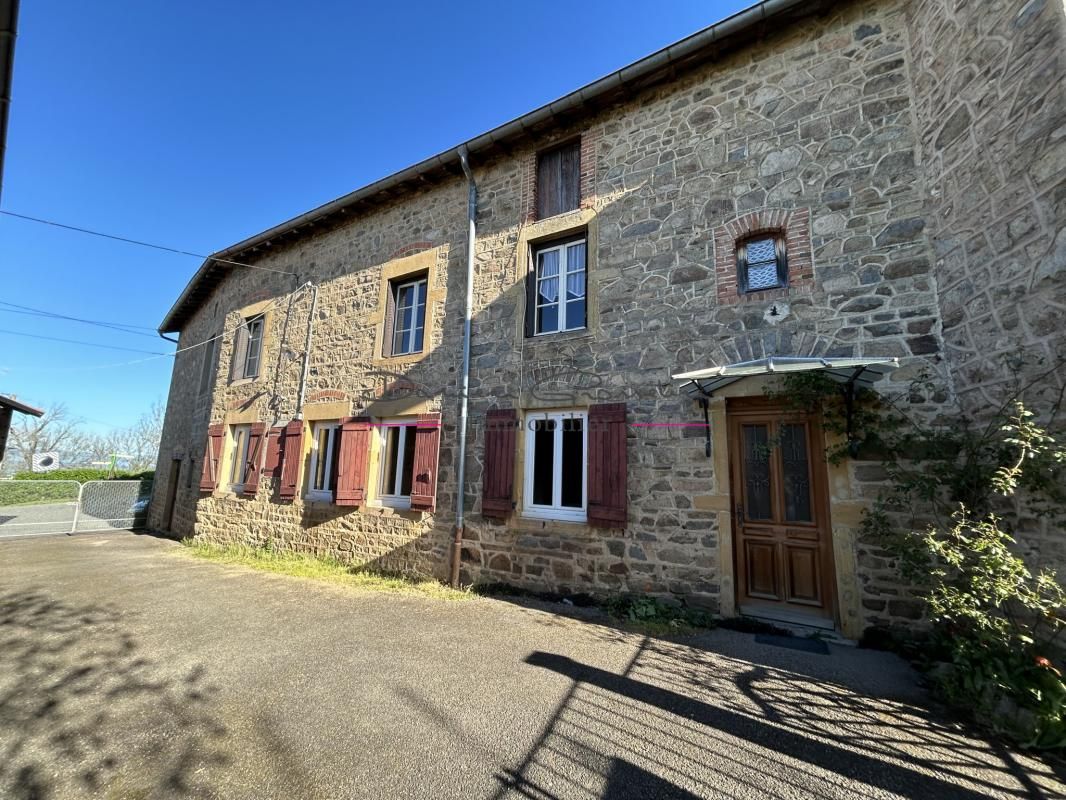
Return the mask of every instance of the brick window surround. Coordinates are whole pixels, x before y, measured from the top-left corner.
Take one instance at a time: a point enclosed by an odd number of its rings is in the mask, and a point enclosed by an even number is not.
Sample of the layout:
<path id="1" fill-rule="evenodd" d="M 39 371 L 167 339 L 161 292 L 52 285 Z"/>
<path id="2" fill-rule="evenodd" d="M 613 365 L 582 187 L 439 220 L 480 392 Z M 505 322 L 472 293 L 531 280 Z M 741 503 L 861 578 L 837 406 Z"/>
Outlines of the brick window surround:
<path id="1" fill-rule="evenodd" d="M 813 260 L 810 232 L 810 210 L 806 208 L 790 209 L 763 209 L 747 213 L 717 227 L 714 231 L 717 298 L 720 304 L 761 301 L 787 296 L 796 289 L 809 290 L 814 281 Z M 737 245 L 744 240 L 762 233 L 783 235 L 786 241 L 788 276 L 788 286 L 740 294 L 738 287 Z"/>

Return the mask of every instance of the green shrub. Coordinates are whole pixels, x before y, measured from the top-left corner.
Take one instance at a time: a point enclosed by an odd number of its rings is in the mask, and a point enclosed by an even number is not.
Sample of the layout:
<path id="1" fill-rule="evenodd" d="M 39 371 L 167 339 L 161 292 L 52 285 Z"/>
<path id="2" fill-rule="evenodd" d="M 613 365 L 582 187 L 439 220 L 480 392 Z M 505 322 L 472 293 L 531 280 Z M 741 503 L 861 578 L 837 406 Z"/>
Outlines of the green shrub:
<path id="1" fill-rule="evenodd" d="M 110 479 L 108 470 L 95 468 L 73 468 L 56 470 L 49 472 L 42 472 L 22 471 L 15 474 L 12 480 L 19 481 L 77 481 L 83 483 L 90 481 L 111 479 L 118 480 L 154 480 L 154 470 L 134 472 L 117 471 Z"/>
<path id="2" fill-rule="evenodd" d="M 655 597 L 643 595 L 621 595 L 609 599 L 603 607 L 612 616 L 623 621 L 645 626 L 665 626 L 671 628 L 695 627 L 712 628 L 717 624 L 714 617 L 706 611 L 665 602 Z"/>
<path id="3" fill-rule="evenodd" d="M 72 482 L 51 483 L 10 481 L 0 481 L 0 506 L 9 506 L 66 502 L 73 502 L 77 500 L 79 491 L 79 484 Z"/>

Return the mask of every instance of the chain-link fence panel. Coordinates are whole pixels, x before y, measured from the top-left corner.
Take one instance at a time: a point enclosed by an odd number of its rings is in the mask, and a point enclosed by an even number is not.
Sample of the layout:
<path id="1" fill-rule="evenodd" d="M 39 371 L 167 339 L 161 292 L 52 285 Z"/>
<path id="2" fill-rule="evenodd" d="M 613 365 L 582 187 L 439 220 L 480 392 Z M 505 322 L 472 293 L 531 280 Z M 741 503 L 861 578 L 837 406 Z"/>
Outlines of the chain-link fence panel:
<path id="1" fill-rule="evenodd" d="M 77 481 L 65 480 L 1 480 L 0 485 L 0 538 L 47 534 L 68 533 L 72 530 L 77 513 L 80 485 Z"/>
<path id="2" fill-rule="evenodd" d="M 112 529 L 143 528 L 146 522 L 152 487 L 152 480 L 100 480 L 83 483 L 74 532 L 82 532 Z"/>

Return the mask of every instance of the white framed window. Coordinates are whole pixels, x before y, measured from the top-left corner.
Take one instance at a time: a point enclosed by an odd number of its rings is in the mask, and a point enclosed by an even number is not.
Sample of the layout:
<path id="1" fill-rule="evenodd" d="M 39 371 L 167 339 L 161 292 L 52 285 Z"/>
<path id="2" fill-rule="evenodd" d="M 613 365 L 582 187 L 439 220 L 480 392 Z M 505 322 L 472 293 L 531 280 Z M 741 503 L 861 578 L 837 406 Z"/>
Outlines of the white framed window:
<path id="1" fill-rule="evenodd" d="M 738 285 L 741 293 L 750 293 L 770 289 L 782 288 L 788 285 L 788 273 L 786 247 L 784 235 L 771 233 L 754 236 L 737 244 Z"/>
<path id="2" fill-rule="evenodd" d="M 414 419 L 402 419 L 384 420 L 380 425 L 379 453 L 380 477 L 378 500 L 381 505 L 397 508 L 410 508 L 413 477 L 417 426 Z"/>
<path id="3" fill-rule="evenodd" d="M 248 452 L 251 426 L 246 424 L 230 426 L 230 443 L 228 481 L 230 491 L 240 494 L 243 490 L 247 471 Z"/>
<path id="4" fill-rule="evenodd" d="M 582 329 L 587 326 L 587 267 L 586 263 L 587 241 L 583 238 L 535 249 L 535 282 L 534 297 L 530 299 L 534 304 L 534 335 Z"/>
<path id="5" fill-rule="evenodd" d="M 310 466 L 305 498 L 309 500 L 332 501 L 334 486 L 334 462 L 336 455 L 336 447 L 339 424 L 335 422 L 315 422 L 312 427 L 312 438 Z"/>
<path id="6" fill-rule="evenodd" d="M 427 292 L 428 282 L 426 277 L 416 279 L 394 285 L 395 309 L 393 327 L 391 355 L 402 355 L 423 352 Z"/>
<path id="7" fill-rule="evenodd" d="M 263 316 L 261 315 L 248 320 L 246 324 L 247 330 L 247 351 L 244 368 L 244 375 L 248 377 L 259 375 L 259 366 L 263 334 L 264 322 Z"/>
<path id="8" fill-rule="evenodd" d="M 526 414 L 524 492 L 523 515 L 528 517 L 583 522 L 587 519 L 588 442 L 587 431 L 587 413 L 583 411 L 560 411 L 556 412 L 535 412 Z"/>

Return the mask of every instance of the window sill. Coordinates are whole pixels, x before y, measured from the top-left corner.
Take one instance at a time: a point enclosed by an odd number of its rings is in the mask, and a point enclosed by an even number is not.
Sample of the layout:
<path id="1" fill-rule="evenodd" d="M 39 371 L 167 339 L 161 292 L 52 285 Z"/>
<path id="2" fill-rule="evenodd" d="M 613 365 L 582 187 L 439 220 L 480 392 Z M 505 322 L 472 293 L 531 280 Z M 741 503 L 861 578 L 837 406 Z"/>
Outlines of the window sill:
<path id="1" fill-rule="evenodd" d="M 303 499 L 306 503 L 329 504 L 333 504 L 333 491 L 312 491 L 306 493 Z"/>
<path id="2" fill-rule="evenodd" d="M 411 507 L 409 498 L 379 498 L 372 504 L 375 508 L 388 509 L 396 511 L 409 511 Z"/>
<path id="3" fill-rule="evenodd" d="M 542 343 L 563 342 L 587 340 L 591 340 L 595 338 L 593 332 L 589 327 L 569 330 L 537 334 L 525 337 L 525 342 L 527 346 L 531 345 L 535 346 Z"/>
<path id="4" fill-rule="evenodd" d="M 228 383 L 228 386 L 234 387 L 252 384 L 258 381 L 259 375 L 248 377 L 231 379 Z"/>
<path id="5" fill-rule="evenodd" d="M 525 508 L 520 515 L 521 519 L 532 521 L 556 523 L 567 523 L 581 525 L 587 525 L 587 514 L 584 512 L 577 512 L 571 513 L 552 510 L 544 510 Z"/>

